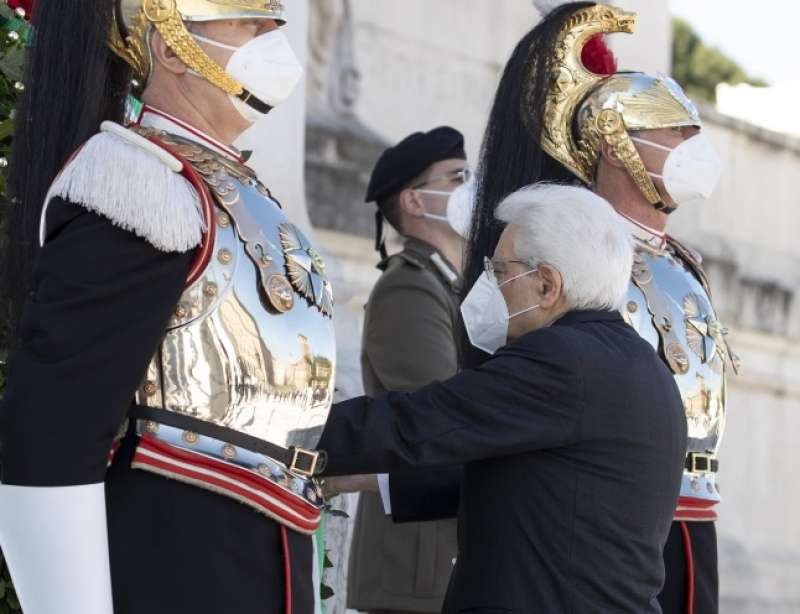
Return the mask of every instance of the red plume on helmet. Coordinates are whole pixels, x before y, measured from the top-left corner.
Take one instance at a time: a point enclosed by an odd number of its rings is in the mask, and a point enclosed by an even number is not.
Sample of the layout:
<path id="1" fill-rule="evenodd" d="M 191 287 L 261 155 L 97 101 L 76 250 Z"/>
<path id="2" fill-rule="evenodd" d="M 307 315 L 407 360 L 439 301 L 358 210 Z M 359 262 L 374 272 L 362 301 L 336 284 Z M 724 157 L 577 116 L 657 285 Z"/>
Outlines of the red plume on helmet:
<path id="1" fill-rule="evenodd" d="M 603 35 L 598 34 L 590 39 L 585 45 L 582 52 L 582 62 L 587 70 L 597 75 L 611 76 L 617 72 L 617 59 L 606 43 Z M 533 0 L 533 4 L 545 20 L 557 9 L 572 4 L 580 5 L 570 0 Z"/>
<path id="2" fill-rule="evenodd" d="M 6 2 L 9 8 L 13 10 L 20 9 L 24 10 L 25 14 L 25 19 L 30 20 L 35 2 L 35 0 L 7 0 Z"/>
<path id="3" fill-rule="evenodd" d="M 585 45 L 582 51 L 582 62 L 586 69 L 595 74 L 600 75 L 612 75 L 616 73 L 617 69 L 617 60 L 613 53 L 608 46 L 603 36 L 599 34 L 590 39 Z"/>

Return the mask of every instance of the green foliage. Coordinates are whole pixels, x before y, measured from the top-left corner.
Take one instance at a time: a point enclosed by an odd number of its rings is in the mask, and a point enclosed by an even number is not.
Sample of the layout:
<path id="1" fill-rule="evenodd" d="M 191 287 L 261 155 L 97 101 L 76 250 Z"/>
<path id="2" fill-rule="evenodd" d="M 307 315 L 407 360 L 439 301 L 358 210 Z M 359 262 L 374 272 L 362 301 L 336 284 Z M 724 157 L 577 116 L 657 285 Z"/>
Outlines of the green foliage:
<path id="1" fill-rule="evenodd" d="M 13 587 L 8 570 L 1 552 L 0 553 L 0 614 L 9 614 L 21 611 L 20 605 Z M 6 364 L 4 358 L 4 352 L 0 346 L 0 399 L 2 397 L 6 382 L 5 373 Z"/>
<path id="2" fill-rule="evenodd" d="M 9 576 L 8 571 L 2 557 L 0 557 L 0 614 L 9 614 L 21 612 L 21 608 Z"/>
<path id="3" fill-rule="evenodd" d="M 721 83 L 737 84 L 746 83 L 757 86 L 768 85 L 762 80 L 748 75 L 741 66 L 717 48 L 707 46 L 693 29 L 689 23 L 679 18 L 673 18 L 673 45 L 672 52 L 673 58 L 672 75 L 683 87 L 690 98 L 714 103 L 716 99 L 716 86 Z"/>
<path id="4" fill-rule="evenodd" d="M 0 253 L 5 252 L 5 244 L 9 209 L 6 191 L 6 173 L 14 129 L 14 111 L 22 86 L 25 49 L 30 35 L 30 29 L 24 19 L 12 10 L 3 1 L 0 5 L 0 204 Z M 13 587 L 5 561 L 0 552 L 0 614 L 12 614 L 21 612 L 20 605 Z M 6 343 L 4 311 L 0 311 L 0 398 L 5 387 L 5 351 Z M 3 303 L 0 295 L 0 310 Z"/>
<path id="5" fill-rule="evenodd" d="M 335 591 L 323 581 L 320 586 L 320 599 L 324 601 L 328 600 L 335 596 Z M 328 570 L 334 568 L 334 564 L 329 557 L 329 552 L 327 549 L 324 554 L 323 565 L 323 572 Z"/>
<path id="6" fill-rule="evenodd" d="M 335 596 L 335 590 L 325 583 L 324 573 L 335 567 L 333 562 L 329 555 L 329 551 L 325 549 L 322 566 L 323 576 L 323 580 L 320 587 L 320 598 L 324 601 L 328 600 Z M 343 510 L 335 509 L 329 501 L 323 508 L 323 514 L 328 517 L 335 518 L 349 519 L 350 515 Z"/>
<path id="7" fill-rule="evenodd" d="M 0 614 L 10 614 L 22 611 L 21 610 L 6 564 L 0 551 Z M 4 390 L 6 381 L 5 374 L 6 363 L 5 363 L 2 349 L 0 349 L 0 399 Z"/>
<path id="8" fill-rule="evenodd" d="M 30 29 L 26 21 L 2 2 L 0 6 L 0 254 L 4 253 L 9 213 L 9 204 L 6 194 L 6 170 L 10 153 L 14 128 L 14 112 L 19 94 L 22 90 L 22 84 L 25 50 L 30 34 Z M 2 355 L 2 350 L 6 345 L 6 322 L 4 301 L 0 292 L 0 359 Z M 0 597 L 0 605 L 4 601 Z"/>
<path id="9" fill-rule="evenodd" d="M 0 157 L 7 160 L 9 156 L 14 128 L 14 112 L 19 94 L 22 90 L 22 83 L 25 54 L 25 49 L 30 36 L 30 29 L 26 21 L 16 14 L 3 3 L 0 7 Z M 0 194 L 5 195 L 5 172 L 0 178 Z"/>
<path id="10" fill-rule="evenodd" d="M 322 584 L 320 588 L 320 599 L 324 601 L 332 598 L 335 594 L 334 590 L 328 585 Z"/>

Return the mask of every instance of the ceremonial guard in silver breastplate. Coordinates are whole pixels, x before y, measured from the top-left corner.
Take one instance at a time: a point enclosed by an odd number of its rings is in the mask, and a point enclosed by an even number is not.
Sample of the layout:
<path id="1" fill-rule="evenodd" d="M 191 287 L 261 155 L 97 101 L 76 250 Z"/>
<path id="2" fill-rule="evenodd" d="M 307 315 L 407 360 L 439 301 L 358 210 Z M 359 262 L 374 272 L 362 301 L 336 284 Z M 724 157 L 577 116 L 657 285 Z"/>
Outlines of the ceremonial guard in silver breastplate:
<path id="1" fill-rule="evenodd" d="M 466 288 L 478 277 L 483 258 L 491 253 L 501 230 L 493 220 L 495 207 L 507 194 L 536 181 L 582 183 L 607 199 L 628 222 L 635 239 L 635 262 L 624 318 L 654 347 L 672 373 L 684 401 L 689 439 L 683 483 L 672 530 L 665 546 L 665 585 L 659 600 L 664 613 L 715 613 L 718 609 L 717 555 L 714 522 L 720 496 L 716 476 L 719 467 L 717 455 L 726 416 L 726 376 L 738 367 L 715 310 L 700 256 L 664 233 L 668 217 L 676 208 L 701 202 L 711 194 L 720 176 L 720 162 L 704 135 L 698 111 L 676 82 L 668 77 L 617 71 L 616 60 L 604 42 L 604 34 L 634 32 L 637 16 L 614 7 L 588 2 L 541 1 L 535 3 L 546 16 L 536 30 L 519 44 L 507 66 L 489 123 L 479 178 L 478 210 L 465 277 Z"/>
<path id="2" fill-rule="evenodd" d="M 314 450 L 332 402 L 335 372 L 333 296 L 322 258 L 231 143 L 249 125 L 289 96 L 302 71 L 280 27 L 285 23 L 283 7 L 275 0 L 50 0 L 36 8 L 37 45 L 30 52 L 28 91 L 21 111 L 13 189 L 18 200 L 8 279 L 16 282 L 18 320 L 1 418 L 0 540 L 26 614 L 218 613 L 311 614 L 318 611 L 313 535 L 319 526 L 323 500 L 316 478 L 326 459 Z M 127 94 L 139 95 L 144 103 L 127 126 L 123 127 Z M 33 171 L 27 166 L 45 149 L 48 153 Z M 68 108 L 53 107 L 55 92 Z M 28 236 L 35 220 L 39 237 Z"/>

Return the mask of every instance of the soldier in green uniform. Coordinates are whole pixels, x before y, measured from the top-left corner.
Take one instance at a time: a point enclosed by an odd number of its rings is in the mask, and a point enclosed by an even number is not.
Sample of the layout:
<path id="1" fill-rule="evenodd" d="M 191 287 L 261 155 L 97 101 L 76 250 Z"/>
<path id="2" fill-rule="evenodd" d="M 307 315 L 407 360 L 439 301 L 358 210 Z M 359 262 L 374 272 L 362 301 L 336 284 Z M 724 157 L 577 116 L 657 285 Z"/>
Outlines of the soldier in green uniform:
<path id="1" fill-rule="evenodd" d="M 459 302 L 463 250 L 471 219 L 472 195 L 462 133 L 442 126 L 427 133 L 415 133 L 382 154 L 374 170 L 365 200 L 377 203 L 377 248 L 382 252 L 381 277 L 372 292 L 367 305 L 363 339 L 362 363 L 365 391 L 372 396 L 387 391 L 413 391 L 430 382 L 450 378 L 458 370 Z M 407 475 L 379 476 L 371 491 L 361 495 L 350 562 L 348 607 L 373 613 L 440 612 L 456 554 L 456 521 L 395 524 L 407 515 L 401 508 L 403 487 L 422 478 L 416 473 Z M 387 258 L 383 236 L 384 220 L 404 237 L 404 250 Z M 441 478 L 461 468 L 444 469 Z M 391 499 L 398 501 L 392 510 Z"/>

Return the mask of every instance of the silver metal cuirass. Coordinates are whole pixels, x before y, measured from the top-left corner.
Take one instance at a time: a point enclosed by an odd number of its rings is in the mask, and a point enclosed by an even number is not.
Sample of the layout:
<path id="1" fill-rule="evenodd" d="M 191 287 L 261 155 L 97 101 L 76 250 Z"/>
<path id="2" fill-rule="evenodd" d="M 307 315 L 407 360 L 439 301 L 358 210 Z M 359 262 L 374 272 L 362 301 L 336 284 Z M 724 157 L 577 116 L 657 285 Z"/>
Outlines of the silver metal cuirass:
<path id="1" fill-rule="evenodd" d="M 315 448 L 332 404 L 335 373 L 335 343 L 332 317 L 333 297 L 322 260 L 299 229 L 292 225 L 251 170 L 188 140 L 159 133 L 159 137 L 190 162 L 202 176 L 216 199 L 216 236 L 208 265 L 200 278 L 184 291 L 169 323 L 167 333 L 149 367 L 147 376 L 136 397 L 139 404 L 168 410 L 285 447 Z M 166 441 L 241 464 L 269 476 L 282 473 L 273 461 L 230 445 L 158 425 L 150 425 Z M 300 482 L 295 491 L 307 487 Z"/>
<path id="2" fill-rule="evenodd" d="M 727 332 L 718 320 L 707 291 L 690 270 L 669 247 L 658 249 L 637 240 L 632 280 L 623 314 L 627 322 L 658 351 L 674 375 L 682 397 L 688 425 L 688 457 L 703 460 L 701 469 L 685 469 L 681 495 L 717 501 L 720 497 L 714 473 L 707 469 L 712 458 L 716 459 L 724 428 L 726 415 L 726 370 L 732 359 L 725 336 Z"/>

